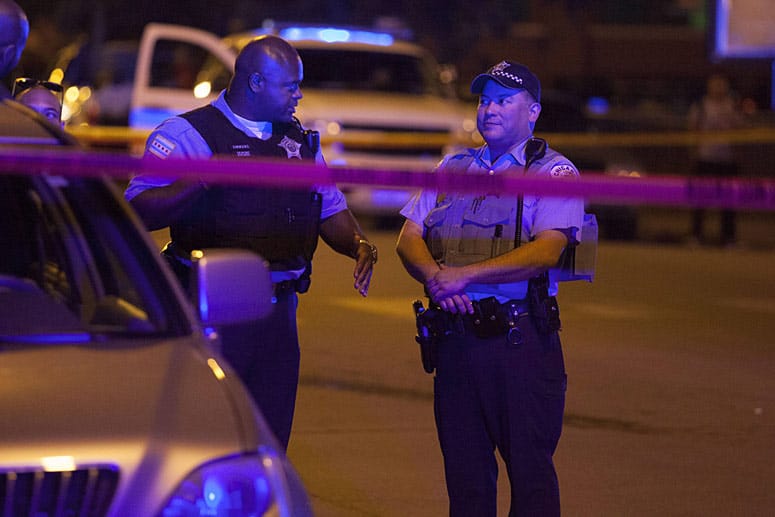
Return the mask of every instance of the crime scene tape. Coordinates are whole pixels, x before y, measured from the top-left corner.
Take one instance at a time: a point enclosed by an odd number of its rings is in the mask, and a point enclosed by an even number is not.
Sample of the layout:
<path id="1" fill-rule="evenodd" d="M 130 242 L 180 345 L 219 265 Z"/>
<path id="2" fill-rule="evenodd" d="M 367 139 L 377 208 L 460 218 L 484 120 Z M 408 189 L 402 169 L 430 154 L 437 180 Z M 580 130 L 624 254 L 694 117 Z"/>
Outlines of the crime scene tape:
<path id="1" fill-rule="evenodd" d="M 535 135 L 549 139 L 554 148 L 571 147 L 632 147 L 655 146 L 690 146 L 719 143 L 732 144 L 768 144 L 775 143 L 775 131 L 771 128 L 748 128 L 733 130 L 708 132 L 688 131 L 632 132 L 556 133 Z M 396 133 L 350 130 L 346 134 L 332 135 L 321 135 L 321 142 L 324 146 L 335 142 L 352 148 L 363 147 L 369 148 L 378 147 L 389 149 L 402 149 L 433 146 L 441 148 L 451 143 L 469 146 L 471 142 L 450 142 L 450 135 L 444 132 L 432 133 L 424 133 L 422 139 L 411 133 Z M 151 131 L 117 126 L 76 126 L 67 128 L 67 132 L 86 145 L 116 147 L 144 146 L 145 142 Z"/>
<path id="2" fill-rule="evenodd" d="M 505 174 L 494 175 L 432 174 L 427 171 L 382 170 L 327 167 L 299 161 L 222 158 L 203 160 L 162 160 L 134 157 L 130 155 L 54 149 L 34 150 L 2 149 L 0 153 L 0 173 L 40 173 L 63 176 L 107 176 L 124 180 L 136 174 L 173 178 L 184 177 L 215 183 L 273 186 L 306 186 L 318 184 L 346 184 L 417 189 L 431 189 L 444 192 L 521 193 L 581 198 L 605 204 L 632 204 L 730 208 L 767 211 L 775 210 L 775 180 L 752 178 L 705 178 L 670 176 L 639 178 L 610 176 L 599 173 L 585 173 L 573 180 Z"/>

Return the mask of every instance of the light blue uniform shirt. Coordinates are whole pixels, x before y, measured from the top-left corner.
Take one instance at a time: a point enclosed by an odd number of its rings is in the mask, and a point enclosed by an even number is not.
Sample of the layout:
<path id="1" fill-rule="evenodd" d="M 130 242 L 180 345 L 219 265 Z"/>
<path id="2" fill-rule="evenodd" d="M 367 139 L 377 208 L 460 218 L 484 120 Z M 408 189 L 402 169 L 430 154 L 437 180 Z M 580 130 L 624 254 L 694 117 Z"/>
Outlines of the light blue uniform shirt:
<path id="1" fill-rule="evenodd" d="M 533 237 L 542 231 L 556 229 L 571 229 L 573 235 L 577 238 L 583 223 L 584 211 L 584 199 L 554 197 L 525 194 L 523 202 L 523 214 L 522 221 L 524 237 Z M 508 170 L 517 171 L 522 174 L 524 159 L 524 141 L 501 156 L 493 164 L 487 145 L 471 151 L 474 158 L 466 170 L 466 174 L 501 174 Z M 470 284 L 466 289 L 466 293 L 472 301 L 494 296 L 501 302 L 512 299 L 525 299 L 527 292 L 527 281 L 498 284 Z M 439 192 L 432 190 L 423 190 L 414 195 L 400 212 L 403 216 L 421 226 L 425 230 L 425 219 L 436 206 Z M 566 158 L 559 154 L 541 166 L 532 166 L 526 174 L 556 177 L 578 177 L 578 169 Z M 443 169 L 452 159 L 459 159 L 459 155 L 446 155 L 436 169 Z M 550 274 L 549 295 L 557 294 L 557 283 Z"/>

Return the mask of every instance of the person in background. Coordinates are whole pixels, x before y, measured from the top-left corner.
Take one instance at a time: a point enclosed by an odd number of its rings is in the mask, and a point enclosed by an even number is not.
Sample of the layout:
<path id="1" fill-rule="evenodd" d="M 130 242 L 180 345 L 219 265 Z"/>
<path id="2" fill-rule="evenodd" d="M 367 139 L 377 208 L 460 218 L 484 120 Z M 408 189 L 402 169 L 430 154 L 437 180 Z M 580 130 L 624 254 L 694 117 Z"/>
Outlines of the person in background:
<path id="1" fill-rule="evenodd" d="M 436 346 L 430 371 L 435 368 L 434 407 L 438 437 L 443 455 L 450 516 L 495 517 L 497 504 L 497 449 L 505 462 L 511 487 L 511 516 L 556 516 L 560 514 L 559 486 L 552 458 L 561 434 L 567 378 L 559 335 L 559 312 L 555 298 L 557 283 L 549 279 L 548 270 L 557 266 L 564 250 L 577 244 L 584 217 L 583 199 L 528 195 L 447 193 L 425 190 L 415 195 L 400 212 L 406 219 L 397 242 L 397 252 L 409 274 L 424 285 L 434 323 L 427 326 Z M 570 181 L 578 176 L 578 170 L 566 157 L 547 147 L 545 141 L 531 137 L 541 110 L 541 82 L 525 65 L 504 60 L 473 79 L 470 92 L 478 94 L 477 127 L 486 145 L 444 157 L 438 168 L 439 175 L 456 173 L 477 175 L 524 174 Z"/>
<path id="2" fill-rule="evenodd" d="M 297 296 L 309 288 L 312 257 L 319 237 L 337 252 L 355 259 L 354 287 L 363 296 L 367 295 L 377 254 L 376 247 L 370 243 L 349 209 L 341 191 L 333 185 L 296 190 L 208 184 L 193 176 L 176 180 L 136 176 L 129 183 L 125 195 L 151 231 L 170 226 L 171 241 L 164 250 L 183 282 L 187 280 L 190 252 L 195 249 L 218 247 L 246 248 L 256 252 L 269 262 L 275 289 L 275 307 L 271 316 L 259 322 L 219 329 L 223 354 L 244 382 L 281 444 L 288 448 L 299 375 L 300 356 L 296 322 Z M 228 87 L 211 104 L 165 121 L 150 134 L 144 155 L 149 159 L 207 158 L 217 154 L 245 158 L 256 157 L 324 163 L 318 144 L 301 126 L 293 114 L 302 96 L 303 65 L 297 52 L 287 41 L 275 36 L 262 36 L 247 44 L 236 58 L 235 71 Z"/>
<path id="3" fill-rule="evenodd" d="M 25 12 L 12 0 L 0 0 L 0 79 L 5 79 L 19 62 L 29 34 L 29 24 Z M 5 83 L 0 82 L 0 100 L 13 97 Z"/>
<path id="4" fill-rule="evenodd" d="M 16 101 L 30 108 L 39 113 L 53 123 L 63 126 L 61 118 L 62 108 L 61 94 L 63 89 L 61 85 L 57 83 L 46 81 L 42 81 L 26 78 L 20 78 L 15 81 L 14 85 L 13 96 Z"/>
<path id="5" fill-rule="evenodd" d="M 744 119 L 737 99 L 732 90 L 729 80 L 724 74 L 716 73 L 707 78 L 705 95 L 691 106 L 688 115 L 688 128 L 695 131 L 708 132 L 729 130 L 743 127 Z M 737 177 L 739 170 L 732 146 L 724 142 L 702 142 L 697 147 L 695 151 L 694 175 L 701 178 Z M 734 245 L 737 241 L 736 213 L 732 210 L 725 209 L 721 211 L 720 233 L 719 243 L 723 246 Z M 706 210 L 699 208 L 693 211 L 690 243 L 700 244 L 706 241 L 704 230 Z"/>

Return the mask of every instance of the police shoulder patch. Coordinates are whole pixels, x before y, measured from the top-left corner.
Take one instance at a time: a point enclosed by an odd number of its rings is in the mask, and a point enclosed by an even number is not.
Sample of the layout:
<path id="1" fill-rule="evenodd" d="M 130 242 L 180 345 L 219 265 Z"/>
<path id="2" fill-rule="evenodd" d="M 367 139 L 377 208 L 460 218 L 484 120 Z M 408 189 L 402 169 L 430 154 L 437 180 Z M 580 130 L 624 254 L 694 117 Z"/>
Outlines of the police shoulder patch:
<path id="1" fill-rule="evenodd" d="M 152 154 L 160 158 L 164 159 L 168 158 L 177 145 L 174 142 L 165 137 L 160 134 L 156 134 L 152 141 L 148 144 L 148 151 Z"/>
<path id="2" fill-rule="evenodd" d="M 561 177 L 574 176 L 578 175 L 578 173 L 574 166 L 568 163 L 556 164 L 551 170 L 549 174 L 553 177 Z"/>

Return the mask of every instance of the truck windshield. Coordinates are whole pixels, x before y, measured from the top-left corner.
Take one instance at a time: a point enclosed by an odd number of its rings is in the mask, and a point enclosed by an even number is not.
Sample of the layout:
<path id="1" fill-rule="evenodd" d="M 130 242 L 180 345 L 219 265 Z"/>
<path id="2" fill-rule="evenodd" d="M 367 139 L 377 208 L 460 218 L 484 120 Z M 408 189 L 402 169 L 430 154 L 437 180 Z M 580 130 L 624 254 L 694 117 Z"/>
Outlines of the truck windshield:
<path id="1" fill-rule="evenodd" d="M 337 49 L 298 49 L 304 65 L 304 80 L 301 87 L 332 90 L 363 91 L 372 91 L 420 95 L 437 95 L 438 89 L 421 58 L 415 56 L 381 52 Z"/>
<path id="2" fill-rule="evenodd" d="M 419 56 L 387 52 L 372 51 L 361 49 L 332 48 L 297 48 L 304 65 L 304 77 L 302 88 L 318 89 L 332 91 L 355 91 L 393 93 L 408 95 L 442 95 L 441 88 L 431 64 Z M 212 85 L 212 90 L 216 92 L 228 86 L 231 74 L 215 56 L 211 56 L 203 67 L 198 77 L 198 81 L 209 81 Z"/>

